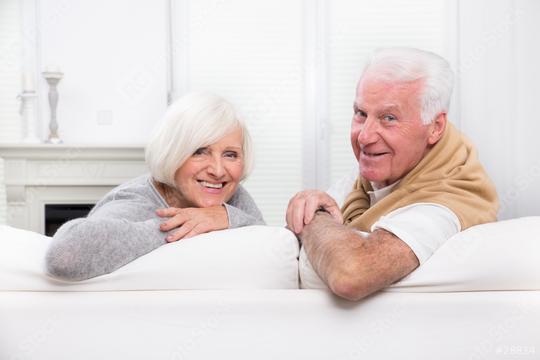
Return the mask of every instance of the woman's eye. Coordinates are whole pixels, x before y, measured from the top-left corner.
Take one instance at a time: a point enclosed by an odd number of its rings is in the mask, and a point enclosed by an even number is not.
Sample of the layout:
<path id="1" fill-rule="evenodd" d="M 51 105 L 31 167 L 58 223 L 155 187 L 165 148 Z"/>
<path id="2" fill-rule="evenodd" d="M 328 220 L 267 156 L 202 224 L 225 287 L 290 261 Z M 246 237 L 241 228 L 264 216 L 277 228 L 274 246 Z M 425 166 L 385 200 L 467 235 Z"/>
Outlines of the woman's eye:
<path id="1" fill-rule="evenodd" d="M 207 148 L 202 147 L 204 148 L 199 148 L 192 154 L 195 155 L 201 155 L 206 153 L 207 149 Z"/>
<path id="2" fill-rule="evenodd" d="M 238 158 L 238 153 L 233 151 L 228 151 L 230 152 L 226 152 L 225 151 L 224 156 L 230 158 L 234 158 L 234 159 Z"/>

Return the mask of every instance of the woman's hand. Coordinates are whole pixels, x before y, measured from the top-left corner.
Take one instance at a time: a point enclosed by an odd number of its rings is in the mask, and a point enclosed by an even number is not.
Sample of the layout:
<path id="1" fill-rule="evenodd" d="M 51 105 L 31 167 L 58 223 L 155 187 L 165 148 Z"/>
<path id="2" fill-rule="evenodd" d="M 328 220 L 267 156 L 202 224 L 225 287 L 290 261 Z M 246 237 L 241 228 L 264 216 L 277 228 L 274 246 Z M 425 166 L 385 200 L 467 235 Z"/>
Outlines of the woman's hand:
<path id="1" fill-rule="evenodd" d="M 166 242 L 174 242 L 178 240 L 188 238 L 200 234 L 216 230 L 227 229 L 229 224 L 226 210 L 224 206 L 214 206 L 203 208 L 173 208 L 157 209 L 156 214 L 161 217 L 169 217 L 169 219 L 160 225 L 160 230 L 166 232 L 176 228 L 179 228 L 171 234 L 166 237 Z"/>

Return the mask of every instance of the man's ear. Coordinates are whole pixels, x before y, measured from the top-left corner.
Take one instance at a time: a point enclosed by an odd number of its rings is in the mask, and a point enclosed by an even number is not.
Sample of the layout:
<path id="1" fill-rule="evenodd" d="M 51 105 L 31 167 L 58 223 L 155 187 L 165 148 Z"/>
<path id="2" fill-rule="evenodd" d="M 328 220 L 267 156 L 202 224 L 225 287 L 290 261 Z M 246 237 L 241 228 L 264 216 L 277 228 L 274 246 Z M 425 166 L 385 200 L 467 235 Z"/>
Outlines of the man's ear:
<path id="1" fill-rule="evenodd" d="M 447 117 L 446 113 L 439 113 L 433 122 L 428 125 L 429 129 L 428 144 L 433 145 L 437 143 L 442 137 L 444 133 L 446 126 L 447 121 Z"/>

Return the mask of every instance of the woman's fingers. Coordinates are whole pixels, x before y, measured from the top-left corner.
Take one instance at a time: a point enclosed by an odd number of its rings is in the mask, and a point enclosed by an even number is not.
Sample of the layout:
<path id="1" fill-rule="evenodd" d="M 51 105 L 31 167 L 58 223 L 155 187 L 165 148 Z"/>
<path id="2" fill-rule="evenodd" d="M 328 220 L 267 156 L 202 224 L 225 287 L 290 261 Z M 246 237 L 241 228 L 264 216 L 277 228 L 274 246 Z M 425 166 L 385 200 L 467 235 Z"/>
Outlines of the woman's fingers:
<path id="1" fill-rule="evenodd" d="M 221 206 L 215 206 L 206 208 L 189 208 L 181 209 L 171 208 L 175 210 L 163 209 L 169 211 L 168 214 L 177 213 L 174 216 L 160 224 L 160 230 L 164 232 L 171 232 L 166 239 L 169 242 L 176 241 L 183 238 L 191 237 L 196 235 L 214 230 L 226 229 L 228 226 L 228 216 L 225 207 Z M 174 228 L 179 228 L 172 232 Z"/>
<path id="2" fill-rule="evenodd" d="M 208 232 L 210 228 L 204 224 L 200 223 L 196 223 L 195 221 L 188 221 L 172 234 L 167 237 L 167 242 L 172 242 L 177 241 L 181 239 L 185 239 L 190 238 L 197 235 Z"/>
<path id="3" fill-rule="evenodd" d="M 172 217 L 176 215 L 182 211 L 182 209 L 181 208 L 176 208 L 172 207 L 168 208 L 156 209 L 156 214 L 161 217 Z"/>
<path id="4" fill-rule="evenodd" d="M 160 224 L 160 230 L 163 231 L 168 231 L 175 228 L 180 226 L 185 223 L 188 219 L 184 214 L 180 213 L 178 213 L 166 221 Z"/>
<path id="5" fill-rule="evenodd" d="M 170 243 L 170 242 L 174 242 L 179 240 L 185 238 L 186 235 L 190 233 L 197 224 L 195 222 L 191 221 L 187 221 L 175 231 L 170 234 L 166 237 L 166 241 Z"/>
<path id="6" fill-rule="evenodd" d="M 200 234 L 208 232 L 210 229 L 205 228 L 203 224 L 196 224 L 184 237 L 184 239 L 186 239 Z"/>

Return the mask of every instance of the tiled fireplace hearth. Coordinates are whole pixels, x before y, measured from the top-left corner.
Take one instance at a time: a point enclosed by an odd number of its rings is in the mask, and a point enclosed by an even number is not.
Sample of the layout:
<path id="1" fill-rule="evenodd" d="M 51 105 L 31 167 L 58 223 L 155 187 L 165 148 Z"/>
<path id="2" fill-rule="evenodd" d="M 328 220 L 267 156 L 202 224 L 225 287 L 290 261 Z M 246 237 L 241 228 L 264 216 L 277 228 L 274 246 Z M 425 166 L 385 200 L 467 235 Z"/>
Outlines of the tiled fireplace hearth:
<path id="1" fill-rule="evenodd" d="M 42 233 L 52 233 L 63 219 L 83 214 L 107 192 L 116 185 L 146 172 L 144 161 L 144 150 L 142 146 L 99 146 L 83 145 L 79 146 L 65 145 L 38 144 L 36 145 L 0 145 L 0 157 L 4 162 L 3 180 L 0 171 L 0 185 L 5 191 L 5 201 L 0 196 L 0 209 L 4 208 L 6 212 L 5 222 L 9 225 Z M 45 215 L 48 214 L 50 220 L 46 228 Z"/>

